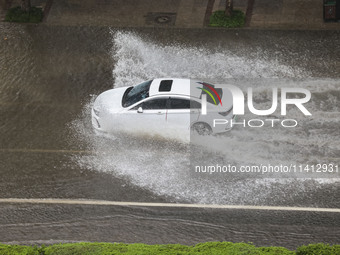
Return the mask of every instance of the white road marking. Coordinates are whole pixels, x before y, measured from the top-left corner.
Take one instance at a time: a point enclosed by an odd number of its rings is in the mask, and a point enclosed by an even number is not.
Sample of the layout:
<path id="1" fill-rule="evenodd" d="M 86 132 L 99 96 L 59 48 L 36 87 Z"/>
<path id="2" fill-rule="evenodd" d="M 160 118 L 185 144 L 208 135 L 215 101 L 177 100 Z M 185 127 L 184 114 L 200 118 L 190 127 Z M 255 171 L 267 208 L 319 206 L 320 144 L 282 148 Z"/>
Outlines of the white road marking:
<path id="1" fill-rule="evenodd" d="M 126 206 L 149 207 L 157 207 L 198 208 L 225 209 L 253 210 L 281 211 L 293 211 L 316 212 L 325 212 L 340 213 L 340 208 L 325 208 L 303 207 L 295 207 L 273 206 L 262 206 L 240 205 L 229 205 L 207 204 L 195 204 L 173 203 L 159 203 L 137 202 L 123 202 L 117 201 L 95 200 L 69 199 L 56 199 L 52 198 L 40 199 L 39 198 L 35 199 L 5 198 L 1 198 L 0 203 L 10 203 L 33 204 L 57 204 L 80 205 L 91 205 L 114 206 Z"/>

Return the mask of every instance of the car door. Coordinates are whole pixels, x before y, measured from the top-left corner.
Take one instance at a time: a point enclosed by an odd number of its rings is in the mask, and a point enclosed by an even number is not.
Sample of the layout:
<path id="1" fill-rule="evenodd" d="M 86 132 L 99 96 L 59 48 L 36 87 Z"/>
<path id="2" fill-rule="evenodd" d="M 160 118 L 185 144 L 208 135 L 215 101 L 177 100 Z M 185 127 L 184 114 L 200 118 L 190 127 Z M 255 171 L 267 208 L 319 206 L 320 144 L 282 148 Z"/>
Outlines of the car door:
<path id="1" fill-rule="evenodd" d="M 191 123 L 195 122 L 198 118 L 200 110 L 200 104 L 194 100 L 190 100 L 190 98 L 180 97 L 170 97 L 168 105 L 167 120 L 168 126 L 169 126 L 179 131 L 185 132 L 189 132 Z"/>
<path id="2" fill-rule="evenodd" d="M 133 127 L 134 130 L 139 130 L 147 132 L 154 132 L 158 133 L 161 130 L 166 126 L 166 122 L 167 104 L 168 97 L 159 97 L 155 98 L 150 98 L 134 106 L 129 110 L 127 115 L 129 118 L 129 126 Z"/>

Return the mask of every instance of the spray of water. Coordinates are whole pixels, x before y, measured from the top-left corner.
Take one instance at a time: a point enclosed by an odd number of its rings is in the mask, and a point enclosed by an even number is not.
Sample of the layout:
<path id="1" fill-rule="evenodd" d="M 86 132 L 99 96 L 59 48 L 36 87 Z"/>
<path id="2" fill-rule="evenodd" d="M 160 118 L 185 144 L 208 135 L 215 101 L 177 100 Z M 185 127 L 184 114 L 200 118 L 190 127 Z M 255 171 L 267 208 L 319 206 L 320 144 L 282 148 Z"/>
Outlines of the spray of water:
<path id="1" fill-rule="evenodd" d="M 256 58 L 237 55 L 237 52 L 179 45 L 159 45 L 145 39 L 141 36 L 130 32 L 112 32 L 114 46 L 111 53 L 116 64 L 112 73 L 115 80 L 114 87 L 132 85 L 156 77 L 190 77 L 219 83 L 230 81 L 242 89 L 249 87 L 255 88 L 254 100 L 258 109 L 266 109 L 270 107 L 271 87 L 305 87 L 313 93 L 312 101 L 307 104 L 308 109 L 313 112 L 313 116 L 307 118 L 294 108 L 288 110 L 288 115 L 299 122 L 299 126 L 294 129 L 267 127 L 263 129 L 245 128 L 239 127 L 224 135 L 213 137 L 201 137 L 190 144 L 183 143 L 177 136 L 172 138 L 158 136 L 115 134 L 100 136 L 93 134 L 90 124 L 89 110 L 91 102 L 84 109 L 84 114 L 71 125 L 77 135 L 77 139 L 85 141 L 89 149 L 100 153 L 89 156 L 79 156 L 74 158 L 75 162 L 83 168 L 101 172 L 108 172 L 138 186 L 152 191 L 156 194 L 169 196 L 176 201 L 186 201 L 199 203 L 242 204 L 294 204 L 313 205 L 318 202 L 312 196 L 319 190 L 339 182 L 339 175 L 332 175 L 327 178 L 269 178 L 269 176 L 259 176 L 250 179 L 246 175 L 232 176 L 225 174 L 210 175 L 193 172 L 191 166 L 196 159 L 200 164 L 205 158 L 218 163 L 249 164 L 318 163 L 328 162 L 339 163 L 340 147 L 340 132 L 338 126 L 339 121 L 340 81 L 332 79 L 314 80 L 307 71 L 281 64 L 278 60 L 269 61 L 270 56 Z M 274 113 L 272 118 L 280 118 L 279 113 Z M 247 112 L 245 119 L 253 117 Z"/>
<path id="2" fill-rule="evenodd" d="M 117 63 L 113 71 L 113 76 L 115 80 L 115 87 L 126 86 L 126 84 L 135 84 L 150 79 L 150 77 L 172 77 L 195 78 L 225 82 L 226 79 L 233 78 L 256 78 L 301 77 L 303 72 L 301 70 L 281 64 L 276 60 L 267 60 L 263 52 L 249 53 L 245 56 L 239 56 L 230 50 L 221 50 L 217 52 L 205 47 L 184 47 L 181 45 L 160 45 L 149 41 L 134 33 L 118 32 L 112 32 L 115 47 L 111 53 Z"/>

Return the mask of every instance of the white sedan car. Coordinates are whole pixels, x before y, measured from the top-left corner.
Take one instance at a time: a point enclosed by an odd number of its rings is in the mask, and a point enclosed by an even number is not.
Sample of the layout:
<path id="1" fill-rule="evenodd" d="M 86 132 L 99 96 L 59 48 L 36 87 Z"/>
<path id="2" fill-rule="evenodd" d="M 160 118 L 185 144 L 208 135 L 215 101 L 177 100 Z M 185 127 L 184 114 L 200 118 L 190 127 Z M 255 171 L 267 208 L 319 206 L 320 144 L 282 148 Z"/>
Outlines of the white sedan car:
<path id="1" fill-rule="evenodd" d="M 103 132 L 121 131 L 149 133 L 162 135 L 171 133 L 173 135 L 185 133 L 190 134 L 190 130 L 202 135 L 216 133 L 220 133 L 230 130 L 230 121 L 234 117 L 233 113 L 232 96 L 229 90 L 221 88 L 217 88 L 213 85 L 208 83 L 189 79 L 165 78 L 159 78 L 147 81 L 135 86 L 121 87 L 109 90 L 104 92 L 97 97 L 92 108 L 92 124 L 95 130 Z"/>

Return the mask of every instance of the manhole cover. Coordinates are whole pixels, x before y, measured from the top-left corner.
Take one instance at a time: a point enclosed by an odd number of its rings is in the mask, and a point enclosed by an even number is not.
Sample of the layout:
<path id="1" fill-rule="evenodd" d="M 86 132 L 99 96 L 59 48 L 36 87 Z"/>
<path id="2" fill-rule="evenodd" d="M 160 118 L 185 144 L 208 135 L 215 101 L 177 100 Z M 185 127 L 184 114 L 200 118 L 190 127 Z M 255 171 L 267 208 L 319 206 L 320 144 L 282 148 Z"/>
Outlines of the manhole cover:
<path id="1" fill-rule="evenodd" d="M 161 25 L 171 26 L 175 25 L 176 15 L 176 13 L 165 13 L 160 12 L 156 13 L 149 13 L 145 16 L 146 20 L 146 24 L 151 25 L 156 25 L 163 26 Z"/>
<path id="2" fill-rule="evenodd" d="M 171 21 L 171 17 L 167 16 L 158 16 L 160 17 L 156 17 L 155 20 L 157 23 L 167 23 Z"/>

